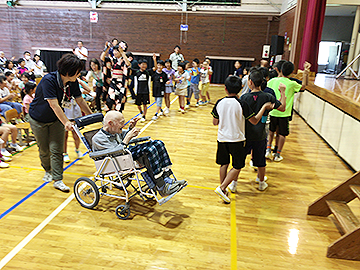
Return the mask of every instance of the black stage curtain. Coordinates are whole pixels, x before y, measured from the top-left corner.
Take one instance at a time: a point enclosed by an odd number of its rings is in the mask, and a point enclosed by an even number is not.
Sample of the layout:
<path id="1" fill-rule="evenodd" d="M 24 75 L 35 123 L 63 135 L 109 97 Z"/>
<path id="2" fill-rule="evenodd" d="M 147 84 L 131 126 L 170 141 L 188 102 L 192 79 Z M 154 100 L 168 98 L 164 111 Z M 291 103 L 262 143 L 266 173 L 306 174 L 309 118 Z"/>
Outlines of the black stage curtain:
<path id="1" fill-rule="evenodd" d="M 154 67 L 154 62 L 152 56 L 146 56 L 138 55 L 134 55 L 134 59 L 136 59 L 138 61 L 142 59 L 145 59 L 147 62 L 147 68 L 149 69 L 153 67 Z"/>
<path id="2" fill-rule="evenodd" d="M 211 65 L 213 70 L 213 74 L 211 78 L 211 83 L 218 84 L 224 84 L 224 83 L 226 79 L 230 74 L 233 75 L 235 70 L 234 63 L 235 65 L 236 60 L 226 60 L 210 59 L 211 61 Z M 251 67 L 252 63 L 252 61 L 240 61 L 241 65 L 242 63 L 242 68 L 249 67 Z"/>
<path id="3" fill-rule="evenodd" d="M 72 51 L 57 51 L 41 50 L 40 53 L 41 60 L 42 60 L 47 68 L 48 73 L 49 72 L 52 72 L 57 70 L 57 66 L 56 64 L 59 59 L 65 54 L 70 53 L 72 53 Z"/>

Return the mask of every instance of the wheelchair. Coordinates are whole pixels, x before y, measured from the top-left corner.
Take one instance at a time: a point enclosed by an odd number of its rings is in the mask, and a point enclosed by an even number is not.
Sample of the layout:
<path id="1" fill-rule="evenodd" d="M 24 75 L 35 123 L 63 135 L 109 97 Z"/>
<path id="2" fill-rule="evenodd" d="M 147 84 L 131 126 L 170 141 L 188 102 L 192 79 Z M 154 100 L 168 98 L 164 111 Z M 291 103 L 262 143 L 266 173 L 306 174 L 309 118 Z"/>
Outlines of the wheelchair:
<path id="1" fill-rule="evenodd" d="M 161 205 L 167 202 L 187 185 L 181 187 L 178 191 L 166 197 L 161 197 L 156 189 L 153 179 L 153 175 L 146 155 L 141 156 L 138 160 L 133 160 L 131 152 L 127 149 L 116 148 L 97 151 L 92 152 L 92 138 L 100 129 L 84 132 L 83 134 L 79 131 L 86 126 L 103 121 L 103 116 L 100 112 L 75 119 L 74 130 L 89 151 L 89 157 L 93 159 L 95 163 L 96 171 L 91 179 L 86 177 L 81 177 L 74 182 L 74 193 L 77 200 L 82 207 L 92 209 L 98 205 L 101 196 L 107 196 L 123 200 L 125 204 L 117 205 L 115 212 L 116 216 L 120 219 L 125 220 L 130 216 L 130 200 L 138 194 L 144 201 L 149 200 L 155 200 Z M 151 137 L 133 138 L 128 144 L 137 144 L 142 142 L 151 140 Z M 170 169 L 165 176 L 172 176 L 176 180 L 178 180 Z"/>

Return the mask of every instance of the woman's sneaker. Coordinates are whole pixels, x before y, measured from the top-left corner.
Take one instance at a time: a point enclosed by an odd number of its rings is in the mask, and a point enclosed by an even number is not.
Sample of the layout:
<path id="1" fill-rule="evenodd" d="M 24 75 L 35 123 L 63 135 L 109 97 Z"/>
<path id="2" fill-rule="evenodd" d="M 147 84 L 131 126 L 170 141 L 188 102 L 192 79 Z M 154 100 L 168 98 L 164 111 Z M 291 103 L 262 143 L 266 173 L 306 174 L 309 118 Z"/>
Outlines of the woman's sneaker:
<path id="1" fill-rule="evenodd" d="M 65 163 L 69 163 L 70 161 L 69 155 L 67 153 L 63 153 L 63 160 Z"/>
<path id="2" fill-rule="evenodd" d="M 62 180 L 58 180 L 60 181 L 55 181 L 53 185 L 54 187 L 55 188 L 60 190 L 64 192 L 69 192 L 70 190 L 70 188 L 64 184 Z"/>
<path id="3" fill-rule="evenodd" d="M 158 116 L 154 115 L 152 118 L 152 120 L 157 120 L 158 118 Z"/>
<path id="4" fill-rule="evenodd" d="M 45 172 L 45 174 L 43 178 L 43 181 L 46 182 L 50 182 L 54 179 L 52 179 L 52 175 L 51 172 Z"/>
<path id="5" fill-rule="evenodd" d="M 230 203 L 230 199 L 228 197 L 225 193 L 226 192 L 222 191 L 220 186 L 218 186 L 215 190 L 215 194 L 216 192 L 225 203 Z"/>
<path id="6" fill-rule="evenodd" d="M 164 114 L 169 114 L 169 108 L 167 106 L 164 110 Z"/>

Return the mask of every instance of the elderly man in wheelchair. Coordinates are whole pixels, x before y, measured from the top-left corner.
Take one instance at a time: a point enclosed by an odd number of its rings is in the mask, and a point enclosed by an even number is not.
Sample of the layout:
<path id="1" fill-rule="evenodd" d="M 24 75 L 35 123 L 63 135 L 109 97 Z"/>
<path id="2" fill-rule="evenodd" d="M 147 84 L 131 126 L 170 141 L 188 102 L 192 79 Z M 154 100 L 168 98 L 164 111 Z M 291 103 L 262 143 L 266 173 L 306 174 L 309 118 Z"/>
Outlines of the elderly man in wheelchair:
<path id="1" fill-rule="evenodd" d="M 136 118 L 130 121 L 129 128 L 128 130 L 122 130 L 124 126 L 125 122 L 124 116 L 120 112 L 114 111 L 110 111 L 105 115 L 103 127 L 92 137 L 92 147 L 94 152 L 99 150 L 119 148 L 127 148 L 131 153 L 134 160 L 137 160 L 145 155 L 146 159 L 142 158 L 149 173 L 151 179 L 154 183 L 160 195 L 164 197 L 172 194 L 178 191 L 188 184 L 183 180 L 178 181 L 169 177 L 172 173 L 170 168 L 172 164 L 169 156 L 163 142 L 159 140 L 153 140 L 135 145 L 128 145 L 131 139 L 135 137 L 139 134 L 139 129 L 135 127 L 138 119 Z"/>

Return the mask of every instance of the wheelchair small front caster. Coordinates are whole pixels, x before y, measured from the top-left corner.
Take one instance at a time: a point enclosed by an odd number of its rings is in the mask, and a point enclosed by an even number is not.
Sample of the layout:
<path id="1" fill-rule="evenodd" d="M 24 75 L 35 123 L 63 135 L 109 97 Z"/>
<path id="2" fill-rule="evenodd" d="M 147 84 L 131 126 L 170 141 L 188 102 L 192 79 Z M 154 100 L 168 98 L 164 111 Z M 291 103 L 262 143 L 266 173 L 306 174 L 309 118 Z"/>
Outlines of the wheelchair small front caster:
<path id="1" fill-rule="evenodd" d="M 115 209 L 115 213 L 119 219 L 125 220 L 129 217 L 130 213 L 130 208 L 129 204 L 125 204 L 127 205 L 121 205 L 117 206 L 116 211 Z"/>

